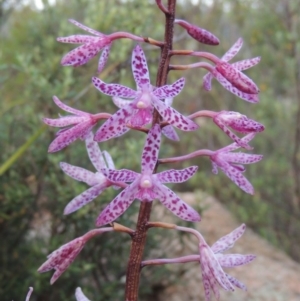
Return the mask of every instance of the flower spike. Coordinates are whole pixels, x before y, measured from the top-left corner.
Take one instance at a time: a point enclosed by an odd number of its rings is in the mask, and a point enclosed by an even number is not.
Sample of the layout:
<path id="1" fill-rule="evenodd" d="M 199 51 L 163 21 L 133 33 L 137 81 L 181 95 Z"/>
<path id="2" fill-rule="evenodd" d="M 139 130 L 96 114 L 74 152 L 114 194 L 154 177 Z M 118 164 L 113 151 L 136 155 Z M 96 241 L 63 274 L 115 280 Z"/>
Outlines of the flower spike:
<path id="1" fill-rule="evenodd" d="M 179 94 L 183 88 L 185 80 L 181 78 L 171 85 L 167 85 L 155 88 L 150 84 L 150 80 L 148 68 L 145 55 L 141 47 L 138 44 L 134 49 L 132 55 L 132 66 L 133 74 L 137 87 L 137 92 L 131 89 L 117 84 L 107 84 L 98 78 L 93 76 L 92 81 L 95 87 L 101 92 L 107 95 L 114 97 L 114 102 L 121 108 L 115 114 L 102 125 L 95 135 L 95 140 L 99 142 L 105 141 L 118 136 L 122 135 L 128 131 L 127 125 L 134 127 L 140 127 L 150 123 L 152 120 L 152 114 L 155 107 L 166 122 L 184 131 L 191 131 L 197 129 L 198 125 L 191 120 L 170 107 L 171 99 Z M 164 131 L 168 136 L 176 138 L 177 135 L 169 129 Z M 121 97 L 130 99 L 130 101 L 124 101 Z"/>
<path id="2" fill-rule="evenodd" d="M 112 171 L 108 169 L 103 170 L 104 175 L 112 182 L 118 181 L 123 182 L 132 182 L 110 203 L 106 207 L 97 218 L 96 225 L 99 226 L 112 222 L 127 210 L 127 209 L 135 199 L 139 199 L 141 201 L 152 201 L 157 198 L 167 208 L 174 214 L 183 220 L 192 221 L 199 221 L 201 216 L 191 207 L 181 200 L 175 193 L 162 184 L 165 183 L 179 183 L 187 180 L 193 176 L 197 170 L 197 166 L 193 166 L 180 170 L 171 170 L 162 172 L 157 174 L 153 174 L 157 162 L 161 136 L 161 130 L 159 125 L 155 124 L 149 132 L 146 140 L 142 155 L 142 163 L 141 174 L 136 173 L 128 170 L 118 170 Z"/>

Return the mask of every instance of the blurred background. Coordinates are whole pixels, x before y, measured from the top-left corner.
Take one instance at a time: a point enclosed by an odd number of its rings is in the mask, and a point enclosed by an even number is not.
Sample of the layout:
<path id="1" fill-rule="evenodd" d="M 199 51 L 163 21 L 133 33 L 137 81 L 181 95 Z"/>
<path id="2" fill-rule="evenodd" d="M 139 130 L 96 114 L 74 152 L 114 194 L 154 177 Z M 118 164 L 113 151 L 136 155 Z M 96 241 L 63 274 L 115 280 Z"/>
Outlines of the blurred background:
<path id="1" fill-rule="evenodd" d="M 73 264 L 51 288 L 49 282 L 52 272 L 40 275 L 36 271 L 49 253 L 65 243 L 93 228 L 98 213 L 118 192 L 108 190 L 90 204 L 70 216 L 63 216 L 63 209 L 68 202 L 87 188 L 85 184 L 79 183 L 65 175 L 58 166 L 61 161 L 94 170 L 86 154 L 84 143 L 77 141 L 59 153 L 47 154 L 47 148 L 55 136 L 56 129 L 44 127 L 42 117 L 56 118 L 61 111 L 52 101 L 53 94 L 69 105 L 91 113 L 114 112 L 115 108 L 110 98 L 100 94 L 91 84 L 91 77 L 96 75 L 97 57 L 80 68 L 63 67 L 59 64 L 62 56 L 75 47 L 56 42 L 56 37 L 85 33 L 66 21 L 71 18 L 106 34 L 121 30 L 162 40 L 165 20 L 152 0 L 118 0 L 40 0 L 36 1 L 0 0 L 0 236 L 0 300 L 23 300 L 29 286 L 34 286 L 36 292 L 31 300 L 73 300 L 75 286 L 84 286 L 91 300 L 122 300 L 127 259 L 130 243 L 127 236 L 109 233 L 90 241 Z M 248 103 L 227 92 L 214 79 L 212 92 L 203 91 L 202 84 L 203 70 L 172 72 L 169 77 L 169 84 L 183 75 L 187 79 L 183 93 L 174 99 L 174 107 L 187 115 L 200 109 L 237 111 L 264 124 L 267 129 L 254 139 L 255 153 L 264 154 L 264 160 L 247 168 L 246 175 L 257 191 L 254 196 L 247 196 L 223 174 L 213 175 L 208 158 L 197 158 L 184 165 L 199 164 L 199 172 L 189 181 L 173 188 L 178 191 L 202 191 L 217 198 L 239 219 L 295 260 L 300 262 L 300 38 L 300 4 L 298 0 L 213 0 L 181 1 L 177 4 L 177 16 L 208 30 L 218 36 L 221 43 L 218 47 L 203 46 L 187 36 L 180 27 L 176 27 L 174 48 L 204 50 L 222 56 L 240 36 L 244 39 L 243 48 L 233 61 L 262 56 L 261 64 L 246 72 L 258 85 L 261 91 L 259 104 Z M 202 148 L 215 150 L 232 142 L 211 121 L 199 120 L 201 127 L 196 133 L 179 133 L 182 143 L 174 143 L 164 139 L 160 157 L 179 155 Z M 108 150 L 114 159 L 117 168 L 139 170 L 140 156 L 144 141 L 143 133 L 128 133 L 124 137 L 101 144 L 101 150 Z M 100 77 L 107 82 L 115 82 L 134 87 L 130 64 L 133 41 L 119 40 L 113 44 L 107 67 Z M 142 275 L 141 300 L 152 294 L 155 288 L 148 284 L 155 278 L 156 282 L 165 277 L 164 268 L 158 268 Z M 143 45 L 151 72 L 151 79 L 154 84 L 160 51 L 148 45 Z M 139 205 L 137 201 L 118 221 L 124 225 L 134 227 Z M 146 258 L 151 248 L 157 248 L 165 233 L 149 235 Z M 180 57 L 181 63 L 196 62 L 195 58 Z M 178 63 L 180 59 L 175 57 L 171 63 Z M 199 210 L 205 210 L 199 201 Z M 183 168 L 178 163 L 173 168 Z"/>

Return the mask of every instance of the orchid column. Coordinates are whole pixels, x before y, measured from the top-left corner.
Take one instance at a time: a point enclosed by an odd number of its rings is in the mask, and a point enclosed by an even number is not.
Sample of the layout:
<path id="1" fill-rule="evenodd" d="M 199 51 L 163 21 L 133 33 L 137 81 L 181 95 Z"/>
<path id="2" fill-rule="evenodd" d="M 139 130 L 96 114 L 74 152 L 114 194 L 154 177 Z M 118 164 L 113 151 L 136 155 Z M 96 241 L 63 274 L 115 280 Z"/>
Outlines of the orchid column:
<path id="1" fill-rule="evenodd" d="M 219 287 L 233 291 L 235 286 L 245 290 L 245 285 L 223 271 L 222 267 L 233 267 L 251 262 L 255 255 L 220 254 L 232 247 L 236 240 L 241 237 L 245 230 L 244 224 L 209 247 L 200 233 L 193 229 L 165 223 L 162 221 L 150 222 L 152 202 L 157 200 L 179 218 L 191 222 L 200 222 L 200 215 L 164 184 L 169 183 L 180 183 L 188 180 L 197 172 L 198 166 L 191 166 L 181 170 L 172 169 L 161 172 L 157 172 L 160 165 L 174 162 L 185 161 L 197 156 L 206 156 L 211 160 L 214 174 L 220 168 L 234 183 L 247 193 L 254 194 L 254 188 L 242 173 L 246 170 L 243 165 L 257 162 L 263 159 L 261 155 L 232 152 L 239 148 L 253 150 L 249 143 L 257 133 L 264 130 L 263 125 L 239 113 L 225 111 L 217 112 L 202 110 L 185 117 L 171 107 L 173 99 L 179 95 L 185 84 L 185 78 L 180 78 L 172 84 L 166 84 L 169 70 L 185 70 L 193 68 L 204 68 L 209 72 L 204 77 L 203 83 L 206 90 L 211 90 L 211 82 L 214 77 L 229 91 L 243 99 L 253 103 L 258 102 L 258 89 L 255 83 L 240 71 L 256 65 L 261 58 L 249 59 L 232 64 L 228 63 L 240 49 L 243 42 L 240 38 L 221 59 L 210 53 L 191 50 L 172 50 L 174 23 L 183 27 L 191 37 L 199 42 L 215 46 L 219 44 L 219 39 L 206 30 L 182 20 L 175 19 L 176 0 L 168 0 L 166 7 L 161 1 L 156 0 L 157 6 L 165 16 L 165 35 L 163 41 L 157 41 L 147 37 L 141 37 L 125 32 L 117 32 L 110 34 L 104 34 L 89 28 L 73 20 L 70 22 L 93 35 L 75 35 L 57 39 L 64 43 L 84 44 L 69 52 L 62 60 L 62 64 L 68 66 L 79 66 L 86 63 L 101 51 L 97 71 L 101 73 L 108 59 L 112 43 L 119 39 L 127 38 L 140 43 L 148 43 L 161 49 L 160 61 L 155 85 L 151 84 L 147 62 L 143 49 L 139 44 L 134 47 L 132 53 L 132 73 L 137 86 L 136 90 L 117 83 L 106 83 L 98 77 L 92 77 L 92 84 L 102 93 L 110 96 L 119 109 L 114 113 L 87 113 L 67 106 L 55 96 L 52 100 L 63 110 L 73 114 L 55 119 L 44 118 L 44 122 L 50 126 L 63 127 L 49 147 L 49 152 L 56 152 L 68 146 L 77 139 L 84 140 L 89 157 L 96 171 L 94 172 L 61 161 L 61 168 L 65 173 L 76 180 L 84 182 L 91 187 L 70 201 L 66 206 L 63 214 L 70 214 L 97 198 L 106 188 L 123 189 L 103 210 L 96 219 L 96 228 L 64 245 L 49 255 L 47 260 L 39 269 L 39 273 L 55 269 L 51 283 L 57 280 L 73 261 L 87 242 L 95 236 L 107 232 L 124 232 L 129 234 L 132 241 L 126 276 L 125 301 L 138 301 L 138 289 L 141 269 L 148 265 L 191 262 L 196 261 L 201 267 L 206 300 L 210 300 L 210 290 L 219 298 Z M 198 131 L 198 125 L 192 120 L 197 117 L 210 118 L 220 129 L 233 140 L 232 144 L 217 150 L 202 149 L 173 158 L 159 158 L 162 135 L 176 141 L 180 140 L 174 128 L 184 131 Z M 148 228 L 158 227 L 191 233 L 197 237 L 199 244 L 199 253 L 179 258 L 142 260 Z M 98 143 L 124 135 L 129 130 L 141 131 L 147 134 L 141 156 L 141 172 L 126 169 L 116 170 L 110 155 L 100 150 Z M 135 231 L 115 223 L 116 219 L 124 213 L 135 199 L 141 202 Z M 202 61 L 189 65 L 170 65 L 170 59 L 176 55 L 189 55 L 210 60 L 212 64 Z M 81 290 L 77 289 L 76 300 L 86 300 Z M 101 119 L 105 121 L 94 133 L 93 129 Z M 248 135 L 241 137 L 230 130 Z"/>

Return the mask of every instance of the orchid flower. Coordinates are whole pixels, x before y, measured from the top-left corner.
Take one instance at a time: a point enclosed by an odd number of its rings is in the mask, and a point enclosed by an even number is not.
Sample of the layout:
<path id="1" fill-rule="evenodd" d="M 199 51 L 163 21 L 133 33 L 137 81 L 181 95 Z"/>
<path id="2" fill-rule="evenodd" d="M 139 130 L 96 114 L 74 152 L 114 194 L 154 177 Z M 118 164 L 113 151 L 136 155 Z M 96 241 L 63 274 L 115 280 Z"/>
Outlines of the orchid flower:
<path id="1" fill-rule="evenodd" d="M 98 172 L 94 173 L 83 168 L 71 165 L 67 163 L 63 162 L 60 163 L 61 169 L 68 175 L 78 181 L 84 182 L 91 187 L 76 197 L 68 203 L 64 210 L 64 214 L 69 214 L 79 209 L 90 202 L 98 196 L 107 188 L 113 185 L 118 185 L 111 181 L 103 174 L 103 170 L 107 167 L 114 171 L 114 165 L 112 159 L 108 153 L 106 152 L 101 153 L 100 149 L 98 145 L 93 139 L 93 134 L 89 133 L 85 141 L 88 154 L 91 161 L 97 171 Z M 107 162 L 107 165 L 104 160 L 103 154 Z"/>
<path id="2" fill-rule="evenodd" d="M 141 42 L 145 40 L 144 39 L 129 33 L 123 32 L 116 32 L 110 35 L 106 35 L 102 33 L 92 29 L 74 20 L 70 19 L 69 22 L 82 29 L 92 34 L 94 36 L 88 35 L 74 35 L 67 37 L 60 37 L 56 40 L 63 43 L 80 44 L 84 44 L 67 53 L 62 59 L 60 63 L 64 66 L 74 66 L 74 67 L 82 65 L 86 63 L 95 56 L 102 50 L 102 53 L 99 60 L 98 67 L 99 74 L 103 69 L 108 59 L 111 45 L 114 40 L 122 38 L 126 38 Z"/>
<path id="3" fill-rule="evenodd" d="M 231 248 L 234 244 L 243 234 L 246 227 L 244 223 L 242 225 L 227 235 L 221 238 L 209 248 L 202 236 L 199 245 L 200 257 L 200 261 L 202 272 L 202 279 L 204 287 L 206 301 L 210 301 L 210 290 L 212 289 L 218 301 L 220 296 L 218 284 L 219 285 L 226 290 L 234 291 L 233 285 L 243 290 L 246 290 L 245 285 L 235 278 L 229 275 L 223 271 L 222 267 L 234 267 L 247 264 L 254 260 L 256 256 L 251 254 L 244 255 L 236 254 L 221 254 L 225 251 Z"/>
<path id="4" fill-rule="evenodd" d="M 193 166 L 180 170 L 169 170 L 154 174 L 155 167 L 157 162 L 161 138 L 161 130 L 159 125 L 155 124 L 148 133 L 142 155 L 142 167 L 141 174 L 126 169 L 120 170 L 115 170 L 107 169 L 102 171 L 111 182 L 132 182 L 113 200 L 107 206 L 101 213 L 97 219 L 96 225 L 99 226 L 109 223 L 113 221 L 126 211 L 135 199 L 142 201 L 152 201 L 157 198 L 164 206 L 181 219 L 189 221 L 199 221 L 201 216 L 191 207 L 180 199 L 175 193 L 161 183 L 178 183 L 186 181 L 194 175 L 197 170 L 197 166 Z"/>
<path id="5" fill-rule="evenodd" d="M 213 117 L 214 123 L 227 135 L 241 147 L 251 150 L 252 148 L 246 143 L 226 127 L 230 127 L 236 131 L 242 133 L 256 133 L 264 131 L 264 126 L 258 122 L 254 120 L 248 118 L 248 117 L 237 112 L 229 111 L 222 111 L 218 113 Z"/>
<path id="6" fill-rule="evenodd" d="M 244 177 L 243 172 L 245 171 L 245 167 L 240 164 L 251 164 L 260 161 L 263 157 L 262 155 L 250 154 L 243 153 L 239 152 L 231 152 L 237 149 L 241 146 L 236 143 L 230 145 L 213 152 L 209 155 L 213 166 L 213 173 L 217 174 L 219 168 L 238 186 L 247 193 L 254 194 L 254 189 L 250 182 Z M 254 137 L 256 133 L 250 133 L 241 139 L 242 143 L 248 144 Z"/>
<path id="7" fill-rule="evenodd" d="M 42 264 L 38 271 L 39 273 L 43 273 L 54 269 L 55 271 L 50 281 L 52 285 L 71 264 L 76 258 L 83 248 L 86 242 L 96 235 L 101 234 L 105 232 L 113 231 L 113 227 L 106 227 L 108 228 L 95 229 L 88 232 L 84 235 L 73 240 L 65 244 L 47 256 L 47 261 Z"/>
<path id="8" fill-rule="evenodd" d="M 90 301 L 83 293 L 80 287 L 78 287 L 77 289 L 76 287 L 75 296 L 77 301 Z"/>
<path id="9" fill-rule="evenodd" d="M 185 79 L 181 78 L 171 85 L 167 85 L 153 89 L 150 83 L 149 73 L 145 55 L 141 47 L 138 44 L 134 49 L 132 55 L 132 66 L 133 74 L 137 87 L 137 92 L 127 87 L 116 84 L 108 84 L 96 77 L 92 79 L 94 86 L 101 92 L 109 96 L 130 99 L 134 99 L 118 111 L 102 125 L 95 135 L 95 140 L 99 142 L 107 140 L 121 135 L 128 131 L 127 124 L 134 127 L 139 127 L 151 122 L 153 109 L 155 108 L 166 122 L 184 131 L 192 131 L 198 128 L 198 125 L 188 118 L 185 117 L 162 101 L 167 98 L 172 98 L 180 93 L 184 85 Z"/>
<path id="10" fill-rule="evenodd" d="M 63 116 L 57 119 L 43 118 L 43 122 L 49 126 L 58 127 L 66 127 L 72 125 L 74 125 L 70 128 L 65 128 L 57 132 L 56 137 L 50 145 L 47 152 L 56 152 L 64 148 L 73 142 L 78 139 L 84 140 L 91 131 L 92 129 L 100 119 L 105 119 L 109 118 L 110 114 L 104 113 L 96 114 L 92 114 L 72 108 L 68 106 L 63 103 L 54 95 L 53 100 L 57 106 L 61 108 L 61 109 L 75 115 Z"/>
<path id="11" fill-rule="evenodd" d="M 191 24 L 184 20 L 176 19 L 174 23 L 179 25 L 186 29 L 187 33 L 193 38 L 199 42 L 204 44 L 211 45 L 219 45 L 219 39 L 214 35 L 210 32 L 206 30 L 195 25 Z"/>
<path id="12" fill-rule="evenodd" d="M 258 94 L 259 91 L 253 86 L 253 82 L 247 77 L 239 71 L 245 70 L 254 66 L 259 63 L 260 57 L 249 59 L 244 60 L 230 64 L 226 62 L 230 61 L 234 57 L 241 48 L 243 43 L 243 41 L 240 37 L 235 44 L 225 53 L 221 59 L 221 64 L 215 66 L 212 71 L 207 74 L 203 77 L 203 85 L 204 89 L 208 91 L 211 90 L 211 81 L 214 76 L 223 87 L 232 93 L 245 100 L 249 102 L 255 103 L 259 101 Z M 245 81 L 242 81 L 242 86 L 238 87 L 232 84 L 228 79 L 234 75 L 235 77 L 244 76 Z M 248 91 L 241 88 L 248 88 L 250 85 L 254 90 Z M 247 82 L 248 86 L 243 83 Z M 227 73 L 231 73 L 230 75 Z"/>
<path id="13" fill-rule="evenodd" d="M 162 127 L 162 132 L 168 139 L 176 141 L 179 141 L 180 139 L 174 128 L 170 125 L 169 125 Z M 122 108 L 123 108 L 131 102 L 133 101 L 123 99 L 119 97 L 112 97 L 112 99 L 115 105 L 121 109 Z M 165 99 L 165 103 L 167 106 L 171 106 L 173 102 L 173 98 L 167 98 Z M 150 124 L 152 121 L 152 113 L 151 111 L 151 115 Z M 130 130 L 128 127 L 126 132 Z"/>

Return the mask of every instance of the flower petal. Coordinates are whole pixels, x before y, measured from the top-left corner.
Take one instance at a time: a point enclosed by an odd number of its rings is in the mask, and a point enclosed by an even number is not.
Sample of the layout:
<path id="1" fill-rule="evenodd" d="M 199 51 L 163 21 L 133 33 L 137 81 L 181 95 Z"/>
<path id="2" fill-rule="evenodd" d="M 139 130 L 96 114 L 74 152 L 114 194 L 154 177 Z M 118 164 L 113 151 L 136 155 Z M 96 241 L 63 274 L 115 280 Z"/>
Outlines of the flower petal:
<path id="1" fill-rule="evenodd" d="M 111 169 L 115 169 L 115 166 L 112 158 L 108 152 L 106 151 L 104 151 L 102 152 L 107 163 L 108 168 Z"/>
<path id="2" fill-rule="evenodd" d="M 158 99 L 154 98 L 156 99 L 153 99 L 153 104 L 154 106 L 162 117 L 164 121 L 168 122 L 169 123 L 179 129 L 185 131 L 192 131 L 197 129 L 198 125 L 188 118 L 182 115 L 174 109 L 168 106 L 163 102 Z"/>
<path id="3" fill-rule="evenodd" d="M 81 44 L 88 43 L 92 42 L 95 38 L 94 36 L 84 35 L 71 35 L 73 36 L 63 37 L 58 37 L 57 40 L 58 42 L 74 44 Z"/>
<path id="4" fill-rule="evenodd" d="M 245 285 L 234 277 L 228 274 L 226 274 L 227 277 L 232 284 L 241 289 L 245 291 L 247 291 L 247 289 Z"/>
<path id="5" fill-rule="evenodd" d="M 77 196 L 68 203 L 64 210 L 64 214 L 67 215 L 72 213 L 76 211 L 90 202 L 100 195 L 106 188 L 110 186 L 110 184 L 106 181 L 102 183 L 100 183 L 88 189 L 79 195 Z"/>
<path id="6" fill-rule="evenodd" d="M 104 169 L 102 170 L 104 174 L 110 181 L 115 182 L 132 182 L 136 179 L 139 174 L 133 171 L 125 169 L 117 170 L 108 169 Z"/>
<path id="7" fill-rule="evenodd" d="M 128 119 L 131 115 L 134 108 L 132 103 L 129 104 L 129 105 L 119 110 L 106 121 L 97 131 L 94 137 L 94 141 L 100 142 L 108 140 L 114 137 L 117 137 L 123 135 L 126 131 L 127 133 L 128 129 L 126 126 Z"/>
<path id="8" fill-rule="evenodd" d="M 206 91 L 210 91 L 211 89 L 211 82 L 213 78 L 213 75 L 211 73 L 207 73 L 203 78 L 203 87 Z"/>
<path id="9" fill-rule="evenodd" d="M 83 121 L 85 117 L 75 116 L 64 116 L 57 119 L 43 118 L 43 122 L 48 125 L 50 126 L 57 127 L 63 127 L 75 124 L 77 124 Z"/>
<path id="10" fill-rule="evenodd" d="M 161 203 L 175 215 L 184 220 L 188 221 L 197 222 L 201 219 L 199 214 L 192 207 L 187 204 L 182 200 L 171 190 L 165 186 L 161 184 L 157 183 L 156 189 L 156 193 L 158 198 Z"/>
<path id="11" fill-rule="evenodd" d="M 246 227 L 246 226 L 247 225 L 243 224 L 237 228 L 230 233 L 222 237 L 218 240 L 211 246 L 211 250 L 215 253 L 220 253 L 225 251 L 232 247 L 237 240 L 244 234 Z"/>
<path id="12" fill-rule="evenodd" d="M 238 53 L 241 48 L 243 44 L 243 39 L 241 38 L 239 38 L 231 48 L 223 55 L 221 59 L 224 61 L 229 61 Z"/>
<path id="13" fill-rule="evenodd" d="M 153 109 L 151 108 L 147 108 L 145 109 L 140 109 L 136 110 L 135 109 L 136 113 L 133 113 L 131 118 L 130 118 L 128 122 L 130 126 L 136 127 L 140 127 L 150 123 L 152 120 L 152 113 Z"/>
<path id="14" fill-rule="evenodd" d="M 80 287 L 79 287 L 77 288 L 76 289 L 75 296 L 77 301 L 90 301 L 83 293 Z"/>
<path id="15" fill-rule="evenodd" d="M 218 151 L 218 152 L 222 152 L 223 153 L 232 151 L 237 149 L 241 147 L 236 143 L 233 143 L 219 150 Z M 255 137 L 256 133 L 253 132 L 248 134 L 242 138 L 240 139 L 244 142 L 242 143 L 247 143 L 247 144 Z"/>
<path id="16" fill-rule="evenodd" d="M 98 172 L 101 172 L 101 169 L 106 168 L 106 165 L 103 156 L 99 147 L 98 143 L 94 141 L 94 136 L 92 132 L 90 132 L 87 137 L 85 141 L 87 151 L 91 162 L 94 166 Z"/>
<path id="17" fill-rule="evenodd" d="M 219 254 L 219 256 L 217 256 L 219 262 L 222 267 L 229 267 L 229 268 L 243 265 L 247 264 L 254 260 L 256 257 L 255 255 L 249 254 L 245 255 L 237 254 Z"/>
<path id="18" fill-rule="evenodd" d="M 250 154 L 238 152 L 234 152 L 236 153 L 222 153 L 222 159 L 223 159 L 230 163 L 231 163 L 250 164 L 258 162 L 263 158 L 263 155 Z"/>
<path id="19" fill-rule="evenodd" d="M 103 48 L 103 49 L 99 59 L 98 66 L 98 73 L 102 72 L 102 71 L 104 68 L 107 62 L 109 56 L 110 50 L 112 44 L 111 43 L 107 45 Z"/>
<path id="20" fill-rule="evenodd" d="M 163 127 L 162 130 L 162 134 L 163 134 L 169 139 L 175 141 L 179 141 L 180 139 L 177 133 L 174 128 L 170 125 Z"/>
<path id="21" fill-rule="evenodd" d="M 98 54 L 107 44 L 106 40 L 102 38 L 94 38 L 91 42 L 84 44 L 74 49 L 68 53 L 62 58 L 61 63 L 64 66 L 80 66 L 86 63 L 92 58 Z"/>
<path id="22" fill-rule="evenodd" d="M 142 173 L 153 172 L 154 169 L 157 162 L 160 147 L 161 137 L 161 129 L 159 125 L 155 124 L 149 131 L 145 143 L 142 155 L 142 159 L 141 163 L 142 169 Z"/>
<path id="23" fill-rule="evenodd" d="M 192 166 L 181 170 L 177 170 L 173 169 L 161 172 L 155 175 L 160 182 L 163 183 L 181 183 L 186 181 L 192 177 L 196 172 L 198 168 L 198 166 Z"/>
<path id="24" fill-rule="evenodd" d="M 75 20 L 71 19 L 68 20 L 68 21 L 78 27 L 94 35 L 99 36 L 106 36 L 100 32 L 99 32 L 84 25 Z"/>
<path id="25" fill-rule="evenodd" d="M 98 180 L 95 174 L 95 173 L 89 171 L 83 168 L 76 166 L 74 166 L 64 162 L 60 162 L 60 166 L 63 171 L 69 176 L 78 181 L 80 181 L 86 183 L 91 186 L 95 185 L 95 184 L 99 183 L 99 178 Z M 104 176 L 103 179 L 104 181 Z"/>
<path id="26" fill-rule="evenodd" d="M 240 71 L 248 69 L 254 66 L 260 62 L 261 58 L 262 57 L 254 57 L 256 58 L 247 59 L 233 63 L 232 62 L 231 66 Z"/>
<path id="27" fill-rule="evenodd" d="M 136 96 L 136 91 L 135 91 L 130 88 L 117 84 L 108 84 L 104 82 L 98 78 L 93 76 L 92 81 L 94 85 L 98 90 L 104 94 L 111 96 L 115 96 L 127 98 L 132 98 Z"/>
<path id="28" fill-rule="evenodd" d="M 150 87 L 150 81 L 148 68 L 146 58 L 144 53 L 142 49 L 138 44 L 133 50 L 132 55 L 132 70 L 135 81 L 138 87 L 141 89 L 144 87 Z"/>
<path id="29" fill-rule="evenodd" d="M 105 208 L 98 217 L 96 221 L 96 226 L 101 226 L 112 222 L 125 212 L 135 199 L 135 195 L 137 191 L 138 187 L 138 182 L 136 181 L 127 187 L 112 200 Z"/>
<path id="30" fill-rule="evenodd" d="M 177 96 L 182 90 L 184 86 L 185 82 L 185 78 L 181 78 L 179 79 L 171 85 L 167 85 L 160 87 L 156 88 L 153 93 L 158 99 L 163 99 Z"/>
<path id="31" fill-rule="evenodd" d="M 115 105 L 119 108 L 123 108 L 129 104 L 130 104 L 131 101 L 129 100 L 123 99 L 119 97 L 115 96 L 113 97 L 112 98 L 112 99 Z"/>
<path id="32" fill-rule="evenodd" d="M 86 112 L 75 109 L 69 106 L 68 106 L 61 101 L 60 100 L 58 97 L 54 96 L 53 95 L 53 100 L 58 107 L 65 111 L 78 116 L 90 116 L 92 115 Z"/>

